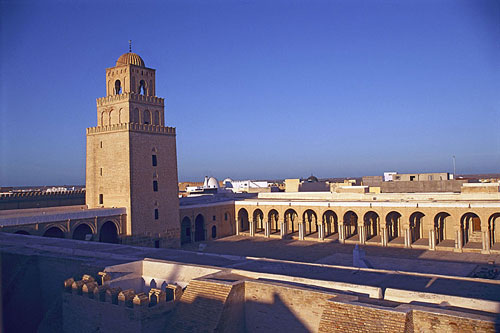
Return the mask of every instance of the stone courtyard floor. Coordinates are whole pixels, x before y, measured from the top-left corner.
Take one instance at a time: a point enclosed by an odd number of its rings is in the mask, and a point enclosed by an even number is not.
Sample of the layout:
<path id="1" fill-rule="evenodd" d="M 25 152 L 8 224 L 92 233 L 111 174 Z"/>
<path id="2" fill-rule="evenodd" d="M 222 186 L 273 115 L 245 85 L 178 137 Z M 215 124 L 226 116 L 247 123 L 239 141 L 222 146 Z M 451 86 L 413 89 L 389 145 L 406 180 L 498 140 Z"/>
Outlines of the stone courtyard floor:
<path id="1" fill-rule="evenodd" d="M 231 236 L 212 241 L 202 242 L 204 249 L 200 251 L 200 243 L 182 245 L 182 250 L 249 257 L 254 257 L 333 265 L 353 266 L 353 250 L 356 245 L 335 243 L 322 243 L 315 241 L 308 241 L 272 239 L 261 237 Z M 486 266 L 490 268 L 500 270 L 500 254 L 463 253 L 459 253 L 448 251 L 434 251 L 414 249 L 408 249 L 393 247 L 382 247 L 374 245 L 359 246 L 366 254 L 365 258 L 370 268 L 458 276 L 470 276 L 475 272 Z M 500 274 L 495 278 L 500 280 Z"/>

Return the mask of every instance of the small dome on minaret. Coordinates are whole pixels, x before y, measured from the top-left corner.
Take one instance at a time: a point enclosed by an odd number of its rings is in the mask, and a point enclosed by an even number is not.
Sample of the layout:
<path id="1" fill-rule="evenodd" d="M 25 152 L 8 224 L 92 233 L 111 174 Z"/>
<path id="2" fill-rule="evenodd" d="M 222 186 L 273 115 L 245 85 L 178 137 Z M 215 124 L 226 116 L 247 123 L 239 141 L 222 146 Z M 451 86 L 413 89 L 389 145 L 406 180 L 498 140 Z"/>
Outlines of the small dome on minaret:
<path id="1" fill-rule="evenodd" d="M 145 67 L 145 64 L 142 58 L 137 54 L 132 52 L 128 52 L 120 56 L 116 62 L 116 66 L 121 66 L 130 64 L 141 67 Z"/>

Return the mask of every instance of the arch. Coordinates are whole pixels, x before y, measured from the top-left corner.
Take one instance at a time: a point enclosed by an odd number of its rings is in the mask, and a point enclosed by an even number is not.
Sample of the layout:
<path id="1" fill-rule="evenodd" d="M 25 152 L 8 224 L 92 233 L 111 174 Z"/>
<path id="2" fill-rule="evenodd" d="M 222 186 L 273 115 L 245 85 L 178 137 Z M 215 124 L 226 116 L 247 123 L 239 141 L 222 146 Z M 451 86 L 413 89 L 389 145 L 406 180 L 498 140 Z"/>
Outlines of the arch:
<path id="1" fill-rule="evenodd" d="M 190 218 L 186 216 L 186 217 L 183 218 L 181 222 L 181 245 L 184 244 L 191 243 L 191 222 Z"/>
<path id="2" fill-rule="evenodd" d="M 386 225 L 388 237 L 388 241 L 390 241 L 400 237 L 400 223 L 401 215 L 400 213 L 395 211 L 390 211 L 386 216 Z"/>
<path id="3" fill-rule="evenodd" d="M 121 94 L 122 90 L 121 86 L 121 82 L 120 80 L 116 80 L 115 83 L 115 91 L 114 89 L 115 95 Z"/>
<path id="4" fill-rule="evenodd" d="M 139 110 L 140 109 L 136 108 L 132 111 L 131 118 L 130 122 L 136 123 L 140 123 Z"/>
<path id="5" fill-rule="evenodd" d="M 105 112 L 102 112 L 102 116 L 101 125 L 104 126 L 109 126 L 109 121 L 110 117 L 109 119 L 109 113 L 107 111 L 103 111 Z"/>
<path id="6" fill-rule="evenodd" d="M 195 242 L 204 241 L 205 239 L 205 219 L 203 215 L 199 213 L 195 219 Z"/>
<path id="7" fill-rule="evenodd" d="M 143 117 L 143 124 L 151 124 L 151 114 L 149 110 L 144 110 Z"/>
<path id="8" fill-rule="evenodd" d="M 249 217 L 248 212 L 245 208 L 241 208 L 238 212 L 238 219 L 239 227 L 239 231 L 245 231 L 249 230 Z"/>
<path id="9" fill-rule="evenodd" d="M 434 228 L 436 235 L 436 241 L 439 245 L 439 243 L 445 240 L 454 240 L 454 235 L 452 226 L 450 224 L 450 214 L 445 212 L 439 212 L 434 218 Z"/>
<path id="10" fill-rule="evenodd" d="M 264 229 L 264 213 L 259 209 L 255 209 L 253 213 L 253 218 L 252 220 L 255 225 L 255 229 L 257 232 L 265 230 Z"/>
<path id="11" fill-rule="evenodd" d="M 338 219 L 337 215 L 334 211 L 330 210 L 328 210 L 324 212 L 322 220 L 325 225 L 325 234 L 326 236 L 337 233 L 338 231 Z"/>
<path id="12" fill-rule="evenodd" d="M 49 228 L 44 232 L 43 237 L 62 238 L 64 238 L 64 232 L 61 228 L 54 226 Z"/>
<path id="13" fill-rule="evenodd" d="M 118 230 L 118 228 L 115 223 L 111 221 L 107 221 L 101 226 L 99 234 L 99 241 L 105 243 L 111 243 L 115 244 L 119 243 Z"/>
<path id="14" fill-rule="evenodd" d="M 114 124 L 118 124 L 119 122 L 119 115 L 118 111 L 114 110 L 111 110 L 109 114 L 110 121 L 110 125 Z"/>
<path id="15" fill-rule="evenodd" d="M 372 238 L 380 235 L 380 219 L 379 215 L 375 212 L 374 211 L 370 211 L 366 213 L 365 214 L 363 218 L 363 219 L 366 230 L 366 239 L 368 240 Z"/>
<path id="16" fill-rule="evenodd" d="M 72 238 L 76 240 L 86 240 L 88 234 L 89 235 L 93 235 L 92 229 L 88 224 L 84 223 L 80 224 L 74 229 Z"/>
<path id="17" fill-rule="evenodd" d="M 160 125 L 160 113 L 157 109 L 155 112 L 154 110 L 154 115 L 153 124 L 156 125 Z"/>
<path id="18" fill-rule="evenodd" d="M 292 234 L 296 232 L 298 232 L 298 216 L 297 212 L 293 209 L 290 208 L 285 211 L 284 216 L 284 220 L 286 227 L 287 233 Z"/>
<path id="19" fill-rule="evenodd" d="M 213 227 L 212 225 L 211 232 L 212 239 L 216 239 L 217 235 L 216 228 L 215 224 Z"/>
<path id="20" fill-rule="evenodd" d="M 120 108 L 118 116 L 118 123 L 124 123 L 126 122 L 125 117 L 125 112 L 123 108 Z"/>
<path id="21" fill-rule="evenodd" d="M 275 209 L 271 209 L 268 213 L 268 219 L 270 223 L 270 229 L 274 232 L 276 232 L 280 230 L 279 215 L 278 211 Z"/>
<path id="22" fill-rule="evenodd" d="M 146 84 L 144 80 L 140 80 L 138 91 L 140 95 L 146 95 Z"/>
<path id="23" fill-rule="evenodd" d="M 495 213 L 491 215 L 488 219 L 488 226 L 490 237 L 490 244 L 491 248 L 496 250 L 500 250 L 500 211 L 499 213 Z"/>
<path id="24" fill-rule="evenodd" d="M 303 221 L 305 224 L 305 235 L 309 235 L 318 232 L 317 220 L 317 216 L 315 212 L 311 209 L 308 209 L 304 211 L 303 216 Z"/>
<path id="25" fill-rule="evenodd" d="M 357 225 L 358 217 L 356 213 L 352 211 L 347 211 L 344 215 L 343 219 L 345 232 L 345 239 L 347 239 L 353 236 L 357 235 Z"/>
<path id="26" fill-rule="evenodd" d="M 19 230 L 15 232 L 15 234 L 26 235 L 30 235 L 30 233 L 24 230 Z"/>
<path id="27" fill-rule="evenodd" d="M 460 224 L 462 241 L 462 246 L 465 246 L 468 242 L 482 243 L 481 226 L 481 220 L 477 214 L 470 212 L 466 212 L 468 213 L 463 214 L 460 220 Z"/>
<path id="28" fill-rule="evenodd" d="M 423 237 L 423 219 L 425 215 L 421 212 L 415 212 L 410 215 L 409 223 L 410 231 L 411 243 L 415 242 Z"/>

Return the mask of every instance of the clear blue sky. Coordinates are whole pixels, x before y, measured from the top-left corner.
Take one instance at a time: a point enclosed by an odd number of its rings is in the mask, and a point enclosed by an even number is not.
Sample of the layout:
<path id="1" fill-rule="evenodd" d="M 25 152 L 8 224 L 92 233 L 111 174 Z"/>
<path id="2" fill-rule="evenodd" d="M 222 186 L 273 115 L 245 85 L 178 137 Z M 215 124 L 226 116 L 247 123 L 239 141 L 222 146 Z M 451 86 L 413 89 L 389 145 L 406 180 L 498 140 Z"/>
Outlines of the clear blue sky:
<path id="1" fill-rule="evenodd" d="M 97 125 L 95 99 L 105 95 L 105 68 L 113 66 L 117 58 L 128 50 L 128 40 L 133 39 L 133 50 L 142 56 L 147 66 L 157 69 L 157 95 L 166 99 L 166 124 L 177 128 L 179 180 L 200 180 L 206 175 L 244 179 L 307 177 L 312 173 L 319 177 L 378 175 L 385 171 L 411 172 L 452 171 L 452 155 L 456 155 L 458 173 L 500 172 L 500 1 L 423 0 L 415 1 L 257 1 L 4 1 L 0 3 L 0 185 L 59 184 L 85 184 L 85 128 Z"/>

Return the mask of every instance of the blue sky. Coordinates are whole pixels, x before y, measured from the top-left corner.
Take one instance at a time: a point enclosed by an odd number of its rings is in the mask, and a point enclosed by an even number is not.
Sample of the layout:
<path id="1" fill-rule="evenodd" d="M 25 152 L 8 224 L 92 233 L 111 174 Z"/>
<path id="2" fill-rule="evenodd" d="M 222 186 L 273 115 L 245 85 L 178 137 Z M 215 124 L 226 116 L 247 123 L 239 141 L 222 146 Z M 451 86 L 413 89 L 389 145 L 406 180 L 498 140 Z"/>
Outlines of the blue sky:
<path id="1" fill-rule="evenodd" d="M 157 95 L 166 99 L 166 124 L 177 128 L 179 180 L 200 180 L 206 175 L 244 179 L 307 177 L 312 173 L 319 177 L 378 175 L 385 171 L 411 172 L 452 171 L 452 156 L 456 155 L 458 173 L 500 172 L 500 7 L 499 1 L 352 1 L 60 1 L 4 1 L 0 3 L 0 185 L 61 184 L 83 184 L 85 180 L 85 128 L 97 125 L 95 99 L 105 95 L 105 68 L 113 66 L 117 58 L 128 50 L 128 40 L 133 39 L 133 51 L 141 55 L 147 66 L 157 69 Z"/>

